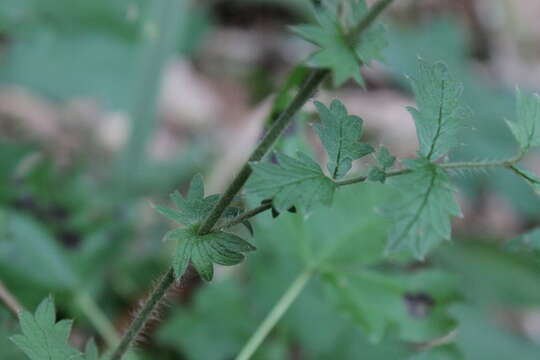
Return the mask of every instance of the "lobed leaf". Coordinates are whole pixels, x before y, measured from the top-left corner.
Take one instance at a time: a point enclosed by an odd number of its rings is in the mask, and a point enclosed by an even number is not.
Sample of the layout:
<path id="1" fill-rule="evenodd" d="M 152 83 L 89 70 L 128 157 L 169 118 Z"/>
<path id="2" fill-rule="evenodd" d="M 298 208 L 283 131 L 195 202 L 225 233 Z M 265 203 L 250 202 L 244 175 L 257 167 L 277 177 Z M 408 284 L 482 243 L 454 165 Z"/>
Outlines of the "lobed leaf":
<path id="1" fill-rule="evenodd" d="M 244 257 L 243 253 L 255 250 L 255 247 L 248 242 L 236 235 L 222 231 L 214 232 L 204 235 L 198 235 L 195 228 L 188 228 L 186 229 L 175 229 L 170 231 L 165 235 L 164 240 L 174 240 L 178 242 L 173 261 L 173 266 L 176 276 L 179 277 L 184 273 L 191 261 L 196 270 L 204 280 L 209 281 L 213 279 L 213 263 L 228 266 L 235 265 L 243 261 Z"/>
<path id="2" fill-rule="evenodd" d="M 219 200 L 219 195 L 216 194 L 204 197 L 204 183 L 201 175 L 198 174 L 193 177 L 187 196 L 184 198 L 177 190 L 171 195 L 171 199 L 177 208 L 177 209 L 168 208 L 168 207 L 157 205 L 153 206 L 159 213 L 177 223 L 189 226 L 198 224 L 205 219 Z"/>
<path id="3" fill-rule="evenodd" d="M 381 146 L 378 153 L 377 152 L 376 158 L 383 170 L 386 170 L 391 168 L 394 166 L 396 159 L 385 146 Z"/>
<path id="4" fill-rule="evenodd" d="M 213 278 L 213 263 L 230 266 L 240 263 L 244 258 L 243 252 L 256 250 L 254 246 L 236 235 L 220 231 L 212 232 L 205 235 L 198 235 L 198 226 L 209 214 L 219 199 L 219 195 L 204 196 L 204 185 L 202 176 L 196 174 L 191 183 L 187 194 L 184 198 L 177 190 L 170 196 L 177 209 L 160 206 L 154 206 L 158 212 L 176 222 L 187 226 L 187 228 L 180 228 L 174 229 L 165 234 L 164 241 L 177 241 L 177 246 L 173 258 L 173 267 L 176 277 L 182 276 L 191 261 L 197 271 L 204 280 L 209 281 Z M 223 216 L 224 218 L 237 216 L 242 211 L 234 207 L 228 207 Z M 250 229 L 249 222 L 245 226 Z"/>
<path id="5" fill-rule="evenodd" d="M 328 163 L 327 168 L 333 179 L 341 178 L 348 173 L 352 165 L 352 161 L 367 155 L 373 152 L 373 148 L 368 144 L 362 143 L 358 141 L 362 134 L 362 119 L 353 115 L 349 115 L 344 105 L 338 100 L 333 100 L 328 109 L 323 103 L 315 102 L 321 120 L 321 124 L 315 125 L 315 129 L 324 147 L 328 154 Z"/>
<path id="6" fill-rule="evenodd" d="M 273 204 L 277 211 L 282 212 L 294 206 L 306 211 L 310 210 L 315 204 L 321 203 L 328 205 L 331 203 L 336 186 L 333 181 L 324 175 L 319 165 L 306 155 L 299 152 L 296 159 L 280 153 L 275 153 L 279 164 L 267 163 L 252 163 L 253 174 L 247 184 L 247 191 L 252 194 L 262 199 L 273 198 Z"/>
<path id="7" fill-rule="evenodd" d="M 384 35 L 384 28 L 380 25 L 374 25 L 355 38 L 350 39 L 347 32 L 353 30 L 369 10 L 364 0 L 349 0 L 345 3 L 349 6 L 348 16 L 345 23 L 341 23 L 335 1 L 324 1 L 322 8 L 312 9 L 318 24 L 314 25 L 300 25 L 292 27 L 292 31 L 306 40 L 320 47 L 308 60 L 308 65 L 319 68 L 328 68 L 332 71 L 334 86 L 339 86 L 351 77 L 361 85 L 365 85 L 360 70 L 361 64 L 366 64 L 373 60 L 383 60 L 382 51 L 388 45 Z"/>
<path id="8" fill-rule="evenodd" d="M 384 215 L 392 221 L 392 227 L 389 234 L 387 252 L 392 253 L 408 249 L 418 258 L 423 259 L 427 252 L 444 240 L 451 240 L 451 216 L 461 216 L 461 212 L 454 196 L 455 191 L 451 185 L 448 177 L 444 170 L 424 159 L 408 160 L 406 164 L 412 171 L 407 174 L 391 178 L 388 182 L 399 191 L 398 199 L 392 199 L 392 204 L 384 211 Z"/>
<path id="9" fill-rule="evenodd" d="M 387 176 L 386 171 L 394 166 L 396 159 L 389 151 L 385 146 L 381 146 L 376 156 L 379 166 L 372 166 L 367 176 L 368 181 L 379 182 L 384 183 Z"/>
<path id="10" fill-rule="evenodd" d="M 458 144 L 457 135 L 463 121 L 470 117 L 469 108 L 459 105 L 463 90 L 463 85 L 457 81 L 450 75 L 446 66 L 440 62 L 431 64 L 419 58 L 418 63 L 418 78 L 412 80 L 412 85 L 418 106 L 418 110 L 411 107 L 407 108 L 415 120 L 416 129 L 420 147 L 420 155 L 431 160 L 436 160 L 453 148 Z"/>
<path id="11" fill-rule="evenodd" d="M 56 322 L 55 308 L 53 300 L 49 297 L 42 301 L 33 315 L 24 309 L 19 315 L 20 324 L 23 334 L 11 337 L 11 340 L 32 360 L 56 360 L 83 359 L 83 355 L 79 351 L 68 344 L 68 340 L 72 324 L 72 320 L 63 320 Z"/>

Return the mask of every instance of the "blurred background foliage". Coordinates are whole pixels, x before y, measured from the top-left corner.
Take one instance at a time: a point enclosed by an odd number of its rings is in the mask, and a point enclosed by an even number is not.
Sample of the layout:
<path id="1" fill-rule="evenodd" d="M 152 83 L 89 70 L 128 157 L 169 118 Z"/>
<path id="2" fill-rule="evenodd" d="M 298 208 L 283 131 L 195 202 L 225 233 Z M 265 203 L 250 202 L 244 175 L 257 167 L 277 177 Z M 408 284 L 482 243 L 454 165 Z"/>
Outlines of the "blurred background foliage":
<path id="1" fill-rule="evenodd" d="M 9 292 L 23 307 L 33 309 L 48 293 L 54 293 L 61 317 L 76 319 L 72 340 L 78 346 L 94 335 L 102 346 L 130 321 L 132 312 L 170 262 L 170 246 L 159 241 L 169 225 L 150 210 L 149 202 L 163 202 L 174 189 L 184 190 L 193 174 L 202 172 L 212 192 L 222 191 L 244 160 L 272 116 L 288 99 L 306 70 L 292 67 L 304 60 L 312 47 L 291 35 L 286 26 L 310 20 L 306 0 L 151 0 L 2 0 L 0 12 L 0 292 Z M 383 185 L 363 184 L 339 192 L 333 209 L 319 209 L 307 220 L 296 214 L 281 214 L 275 221 L 263 214 L 255 222 L 254 242 L 259 250 L 240 267 L 219 269 L 214 283 L 205 284 L 196 279 L 171 293 L 168 307 L 147 332 L 137 351 L 142 359 L 232 359 L 288 285 L 310 261 L 324 261 L 326 285 L 314 278 L 256 355 L 256 359 L 475 359 L 536 359 L 540 348 L 540 264 L 537 252 L 507 251 L 504 242 L 539 224 L 540 202 L 528 186 L 504 171 L 457 174 L 465 217 L 454 224 L 455 239 L 421 263 L 405 257 L 386 258 L 383 253 L 387 224 L 375 211 L 391 194 Z M 444 61 L 464 84 L 467 102 L 475 114 L 462 137 L 463 145 L 450 157 L 461 160 L 496 159 L 510 157 L 517 149 L 503 119 L 514 119 L 514 86 L 533 91 L 540 89 L 540 28 L 537 21 L 540 6 L 533 1 L 485 0 L 398 0 L 385 17 L 390 44 L 384 63 L 365 68 L 366 90 L 349 83 L 340 89 L 323 88 L 316 97 L 325 102 L 339 96 L 353 114 L 361 116 L 370 143 L 387 145 L 400 159 L 414 154 L 417 146 L 412 122 L 404 107 L 413 103 L 406 75 L 414 76 L 417 57 Z M 309 105 L 277 146 L 288 154 L 300 149 L 322 156 L 309 124 L 316 120 Z M 0 358 L 14 360 L 24 358 L 6 338 L 17 331 L 17 321 L 6 309 L 0 308 Z M 529 168 L 540 171 L 539 155 L 533 153 L 525 160 Z M 359 161 L 357 171 L 365 170 L 368 164 Z"/>

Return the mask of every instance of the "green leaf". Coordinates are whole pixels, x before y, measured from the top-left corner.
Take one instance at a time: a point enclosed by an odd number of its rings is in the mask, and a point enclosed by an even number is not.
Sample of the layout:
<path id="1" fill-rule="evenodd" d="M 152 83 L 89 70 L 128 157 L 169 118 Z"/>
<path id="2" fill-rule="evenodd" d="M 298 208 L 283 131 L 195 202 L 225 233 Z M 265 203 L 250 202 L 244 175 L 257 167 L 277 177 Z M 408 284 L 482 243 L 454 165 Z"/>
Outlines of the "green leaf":
<path id="1" fill-rule="evenodd" d="M 470 117 L 468 108 L 460 105 L 460 100 L 463 90 L 463 85 L 457 81 L 450 75 L 446 66 L 440 62 L 432 64 L 418 58 L 418 77 L 412 80 L 412 85 L 418 106 L 418 110 L 409 106 L 409 111 L 414 118 L 420 147 L 420 154 L 424 157 L 435 160 L 445 154 L 458 144 L 457 135 L 463 121 Z"/>
<path id="2" fill-rule="evenodd" d="M 187 196 L 185 198 L 177 191 L 171 194 L 171 198 L 177 209 L 174 209 L 158 205 L 153 207 L 161 214 L 175 222 L 182 225 L 189 226 L 198 224 L 204 220 L 212 210 L 219 200 L 219 195 L 216 194 L 204 197 L 204 185 L 202 176 L 198 174 L 193 177 Z"/>
<path id="3" fill-rule="evenodd" d="M 386 179 L 386 171 L 394 166 L 396 158 L 393 156 L 391 154 L 387 148 L 383 146 L 381 146 L 378 153 L 377 152 L 376 158 L 380 166 L 373 166 L 371 167 L 367 177 L 369 181 L 375 182 L 379 182 L 384 183 Z"/>
<path id="4" fill-rule="evenodd" d="M 55 308 L 53 300 L 50 297 L 42 301 L 33 315 L 29 312 L 24 310 L 20 313 L 19 318 L 23 335 L 16 335 L 10 338 L 31 360 L 57 360 L 82 359 L 82 354 L 77 350 L 68 344 L 68 340 L 72 324 L 72 320 L 63 320 L 56 322 Z"/>
<path id="5" fill-rule="evenodd" d="M 213 278 L 213 263 L 229 266 L 240 263 L 244 258 L 243 252 L 256 250 L 254 246 L 236 235 L 220 231 L 212 232 L 205 235 L 198 235 L 198 226 L 209 214 L 219 199 L 219 194 L 204 197 L 204 184 L 202 176 L 198 174 L 192 179 L 187 196 L 184 197 L 177 191 L 170 195 L 176 209 L 160 206 L 154 206 L 157 211 L 177 223 L 189 227 L 169 231 L 164 237 L 164 241 L 173 240 L 178 242 L 173 259 L 173 266 L 176 276 L 181 277 L 191 261 L 198 272 L 204 280 L 209 281 Z M 224 217 L 234 217 L 239 213 L 239 209 L 230 206 L 226 211 Z"/>
<path id="6" fill-rule="evenodd" d="M 458 277 L 462 296 L 469 301 L 480 304 L 486 308 L 496 304 L 500 306 L 520 307 L 524 308 L 537 306 L 540 302 L 540 290 L 538 286 L 538 275 L 540 271 L 540 263 L 528 254 L 505 251 L 493 241 L 478 241 L 476 237 L 465 241 L 456 242 L 449 246 L 441 247 L 436 254 L 437 260 L 443 263 L 446 268 Z"/>
<path id="7" fill-rule="evenodd" d="M 394 166 L 396 158 L 392 156 L 390 152 L 386 147 L 382 146 L 381 146 L 378 153 L 377 152 L 376 158 L 383 170 L 386 170 L 391 168 Z"/>
<path id="8" fill-rule="evenodd" d="M 355 79 L 360 85 L 364 84 L 360 71 L 361 64 L 366 64 L 373 60 L 383 60 L 382 51 L 387 45 L 382 25 L 376 25 L 372 26 L 354 39 L 347 39 L 347 32 L 355 28 L 368 11 L 364 0 L 350 0 L 346 2 L 348 7 L 346 23 L 341 23 L 339 18 L 337 9 L 333 1 L 324 1 L 322 8 L 313 10 L 318 25 L 300 25 L 292 27 L 293 32 L 308 41 L 322 48 L 308 58 L 308 65 L 319 68 L 329 68 L 333 74 L 333 83 L 337 87 L 350 78 Z"/>
<path id="9" fill-rule="evenodd" d="M 379 168 L 374 166 L 373 168 L 372 166 L 367 176 L 368 180 L 374 182 L 379 182 L 384 183 L 386 179 L 386 174 L 383 170 Z"/>
<path id="10" fill-rule="evenodd" d="M 512 333 L 509 328 L 505 330 L 501 325 L 502 321 L 497 323 L 497 314 L 487 312 L 488 307 L 479 308 L 468 305 L 460 305 L 452 307 L 451 312 L 458 321 L 459 325 L 455 342 L 457 346 L 464 355 L 464 360 L 504 360 L 511 359 L 530 360 L 537 359 L 540 352 L 540 347 L 532 342 L 527 340 L 516 333 Z"/>
<path id="11" fill-rule="evenodd" d="M 516 252 L 533 253 L 540 261 L 540 227 L 530 231 L 507 242 L 505 248 L 510 251 Z"/>
<path id="12" fill-rule="evenodd" d="M 530 148 L 540 145 L 540 97 L 537 93 L 524 94 L 518 89 L 516 92 L 517 107 L 516 105 L 517 115 L 517 122 L 506 121 L 519 144 L 522 151 L 526 151 Z"/>
<path id="13" fill-rule="evenodd" d="M 398 190 L 399 194 L 397 199 L 393 199 L 384 212 L 385 216 L 389 218 L 392 223 L 387 246 L 387 252 L 392 253 L 408 249 L 419 259 L 423 259 L 426 253 L 444 240 L 451 240 L 451 216 L 461 216 L 461 212 L 454 196 L 454 190 L 445 171 L 441 168 L 425 159 L 418 159 L 404 162 L 412 172 L 391 178 L 388 182 Z"/>
<path id="14" fill-rule="evenodd" d="M 463 360 L 463 357 L 455 345 L 446 345 L 442 346 L 438 346 L 422 352 L 408 359 L 409 360 Z"/>
<path id="15" fill-rule="evenodd" d="M 224 281 L 218 281 L 210 286 L 206 286 L 197 291 L 189 306 L 177 307 L 167 319 L 157 332 L 157 342 L 184 354 L 187 359 L 196 360 L 221 360 L 234 358 L 253 332 L 264 313 L 256 315 L 251 309 L 255 303 L 253 297 L 247 296 L 243 283 L 228 279 Z M 287 358 L 284 354 L 279 357 L 269 357 L 270 346 L 281 340 L 276 338 L 265 341 L 258 350 L 256 358 L 261 360 L 280 359 Z"/>
<path id="16" fill-rule="evenodd" d="M 321 124 L 315 124 L 315 130 L 320 138 L 329 158 L 327 168 L 333 179 L 341 178 L 348 173 L 352 165 L 352 161 L 367 155 L 373 152 L 373 148 L 368 144 L 362 143 L 358 141 L 362 134 L 362 119 L 353 115 L 349 115 L 344 105 L 338 100 L 333 100 L 329 108 L 319 102 L 314 102 L 321 120 Z"/>
<path id="17" fill-rule="evenodd" d="M 63 249 L 58 244 L 58 243 L 42 225 L 31 218 L 17 212 L 0 209 L 0 220 L 5 227 L 0 228 L 0 270 L 5 271 L 9 270 L 21 275 L 26 279 L 37 283 L 46 287 L 58 289 L 71 289 L 79 282 L 78 278 L 70 264 Z"/>
<path id="18" fill-rule="evenodd" d="M 98 348 L 97 347 L 94 339 L 92 337 L 87 343 L 85 349 L 85 360 L 98 360 L 99 358 Z"/>
<path id="19" fill-rule="evenodd" d="M 164 240 L 175 240 L 179 242 L 173 260 L 173 267 L 178 278 L 184 273 L 190 261 L 204 280 L 209 281 L 213 279 L 213 263 L 228 266 L 234 265 L 243 261 L 244 257 L 242 253 L 255 250 L 254 246 L 236 235 L 220 231 L 210 233 L 206 235 L 198 235 L 195 227 L 184 229 L 175 229 L 170 231 L 165 235 Z"/>
<path id="20" fill-rule="evenodd" d="M 326 273 L 323 278 L 329 286 L 328 294 L 335 301 L 338 308 L 350 315 L 355 322 L 368 334 L 372 341 L 380 341 L 390 330 L 397 331 L 400 338 L 409 341 L 426 341 L 446 334 L 453 328 L 454 323 L 445 313 L 445 306 L 451 302 L 455 294 L 455 280 L 447 274 L 439 271 L 421 271 L 406 275 L 385 273 L 367 270 L 352 273 L 338 272 Z"/>
<path id="21" fill-rule="evenodd" d="M 319 165 L 303 153 L 299 152 L 296 159 L 280 153 L 275 153 L 279 164 L 267 163 L 252 163 L 253 174 L 247 184 L 247 191 L 252 194 L 262 199 L 273 198 L 273 205 L 277 211 L 282 212 L 294 206 L 306 211 L 310 210 L 316 204 L 321 203 L 328 205 L 331 203 L 336 186 L 333 181 L 324 175 Z"/>
<path id="22" fill-rule="evenodd" d="M 532 189 L 537 195 L 540 195 L 540 178 L 533 173 L 517 165 L 511 165 L 510 168 L 512 171 L 526 181 L 526 182 Z"/>

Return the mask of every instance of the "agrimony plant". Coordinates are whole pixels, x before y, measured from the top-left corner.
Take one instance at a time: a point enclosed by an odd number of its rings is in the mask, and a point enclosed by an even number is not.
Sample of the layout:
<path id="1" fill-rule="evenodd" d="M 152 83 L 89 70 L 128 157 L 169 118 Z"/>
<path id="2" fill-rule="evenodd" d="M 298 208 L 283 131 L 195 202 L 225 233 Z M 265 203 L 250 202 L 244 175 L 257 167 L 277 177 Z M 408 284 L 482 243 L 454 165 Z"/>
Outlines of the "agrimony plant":
<path id="1" fill-rule="evenodd" d="M 356 186 L 367 181 L 380 182 L 395 189 L 397 197 L 387 204 L 382 204 L 382 214 L 391 223 L 385 254 L 408 253 L 421 260 L 441 242 L 451 239 L 451 220 L 461 214 L 450 174 L 455 170 L 498 167 L 505 168 L 522 178 L 536 190 L 540 189 L 540 178 L 517 165 L 531 148 L 540 144 L 540 97 L 517 92 L 517 119 L 508 123 L 519 145 L 519 150 L 515 156 L 499 161 L 449 162 L 446 156 L 458 143 L 459 132 L 472 115 L 462 100 L 463 87 L 449 72 L 444 64 L 418 60 L 418 74 L 411 82 L 418 107 L 408 109 L 415 123 L 419 146 L 416 158 L 397 160 L 386 147 L 376 148 L 361 141 L 363 120 L 349 113 L 339 99 L 327 104 L 314 102 L 321 122 L 314 127 L 327 154 L 328 162 L 324 168 L 306 153 L 292 155 L 275 153 L 276 162 L 268 161 L 265 157 L 282 132 L 323 81 L 331 74 L 335 87 L 352 78 L 363 86 L 360 67 L 374 60 L 379 60 L 386 43 L 383 26 L 376 23 L 377 17 L 393 0 L 380 0 L 369 10 L 363 0 L 348 0 L 343 2 L 325 1 L 313 9 L 317 24 L 292 27 L 293 32 L 320 47 L 306 62 L 313 69 L 306 75 L 295 96 L 280 114 L 224 194 L 205 196 L 203 180 L 199 175 L 194 178 L 185 198 L 176 191 L 170 196 L 175 208 L 156 205 L 155 210 L 182 226 L 167 233 L 164 240 L 176 241 L 177 245 L 171 268 L 159 282 L 111 355 L 105 357 L 115 360 L 122 358 L 171 284 L 182 278 L 190 264 L 205 281 L 212 281 L 214 264 L 233 265 L 242 262 L 246 253 L 256 249 L 248 241 L 229 231 L 234 225 L 243 224 L 250 228 L 249 218 L 272 209 L 275 214 L 294 209 L 304 214 L 316 211 L 317 206 L 331 206 L 335 193 L 343 186 Z M 425 273 L 421 279 L 403 278 L 397 280 L 374 270 L 351 274 L 341 270 L 331 257 L 340 244 L 307 259 L 305 266 L 240 352 L 237 359 L 250 359 L 267 335 L 312 278 L 317 275 L 329 287 L 343 310 L 349 313 L 374 340 L 380 339 L 391 324 L 406 328 L 408 319 L 403 310 L 397 310 L 401 294 L 421 282 L 426 288 L 445 280 L 438 274 Z M 34 316 L 25 312 L 20 316 L 24 336 L 17 336 L 12 339 L 32 359 L 50 359 L 83 358 L 81 353 L 69 346 L 66 341 L 70 326 L 67 322 L 54 323 L 54 306 L 49 298 L 39 307 Z M 233 199 L 239 195 L 245 184 L 247 193 L 261 201 L 261 205 L 252 209 L 239 209 L 231 206 Z M 372 154 L 376 161 L 366 174 L 350 175 L 353 161 Z M 515 240 L 516 245 L 537 246 L 538 231 Z M 89 344 L 86 359 L 97 359 L 95 346 Z M 378 307 L 380 301 L 390 305 L 390 310 Z"/>

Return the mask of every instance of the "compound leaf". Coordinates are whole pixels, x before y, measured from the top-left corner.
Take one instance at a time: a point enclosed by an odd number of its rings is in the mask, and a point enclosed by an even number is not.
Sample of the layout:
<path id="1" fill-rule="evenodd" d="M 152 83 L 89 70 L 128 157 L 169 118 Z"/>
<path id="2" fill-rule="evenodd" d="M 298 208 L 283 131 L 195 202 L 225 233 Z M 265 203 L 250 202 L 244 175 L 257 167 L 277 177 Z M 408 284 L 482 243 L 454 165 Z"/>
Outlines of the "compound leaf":
<path id="1" fill-rule="evenodd" d="M 315 125 L 315 129 L 322 142 L 323 145 L 328 154 L 329 161 L 327 167 L 329 172 L 334 179 L 340 178 L 348 173 L 352 165 L 352 161 L 367 155 L 373 152 L 373 148 L 368 144 L 362 143 L 358 141 L 362 134 L 362 119 L 353 115 L 349 115 L 344 105 L 338 100 L 333 100 L 328 109 L 323 103 L 315 102 L 321 120 L 321 124 Z"/>
<path id="2" fill-rule="evenodd" d="M 418 106 L 418 110 L 411 107 L 407 108 L 415 120 L 416 129 L 420 147 L 420 155 L 432 160 L 436 160 L 457 145 L 457 134 L 464 120 L 469 117 L 470 112 L 467 107 L 461 106 L 459 102 L 463 91 L 463 85 L 451 77 L 446 66 L 439 62 L 431 64 L 419 58 L 418 63 L 418 78 L 412 80 L 412 85 Z"/>
<path id="3" fill-rule="evenodd" d="M 280 153 L 276 153 L 278 164 L 268 163 L 255 163 L 251 164 L 254 173 L 248 182 L 247 187 L 248 192 L 263 199 L 272 198 L 273 204 L 277 211 L 282 212 L 294 206 L 306 211 L 316 204 L 321 203 L 328 205 L 331 203 L 335 189 L 335 185 L 333 181 L 324 175 L 319 165 L 303 153 L 299 152 L 296 159 Z"/>
<path id="4" fill-rule="evenodd" d="M 392 227 L 390 231 L 387 247 L 387 252 L 391 253 L 409 249 L 415 257 L 422 259 L 429 250 L 444 240 L 451 240 L 451 216 L 461 216 L 461 212 L 454 196 L 454 191 L 447 175 L 441 168 L 425 159 L 417 159 L 404 162 L 412 172 L 391 178 L 388 182 L 398 190 L 399 194 L 397 199 L 393 199 L 391 205 L 383 212 L 392 222 Z"/>
<path id="5" fill-rule="evenodd" d="M 524 94 L 518 89 L 516 92 L 517 104 L 516 108 L 517 112 L 517 121 L 513 122 L 507 121 L 508 125 L 519 144 L 522 151 L 527 151 L 529 148 L 540 145 L 540 97 L 537 93 L 528 94 Z"/>
<path id="6" fill-rule="evenodd" d="M 333 74 L 333 84 L 338 87 L 351 77 L 360 84 L 364 84 L 360 71 L 360 66 L 374 60 L 382 60 L 382 51 L 387 45 L 382 25 L 375 25 L 364 31 L 361 35 L 354 38 L 348 38 L 347 32 L 353 30 L 363 18 L 368 11 L 365 0 L 350 0 L 345 3 L 349 7 L 346 12 L 348 16 L 345 23 L 340 22 L 337 8 L 334 1 L 324 1 L 321 7 L 313 10 L 318 25 L 300 25 L 292 27 L 293 32 L 308 41 L 320 47 L 318 51 L 311 55 L 308 61 L 308 65 L 319 68 L 329 68 Z"/>

